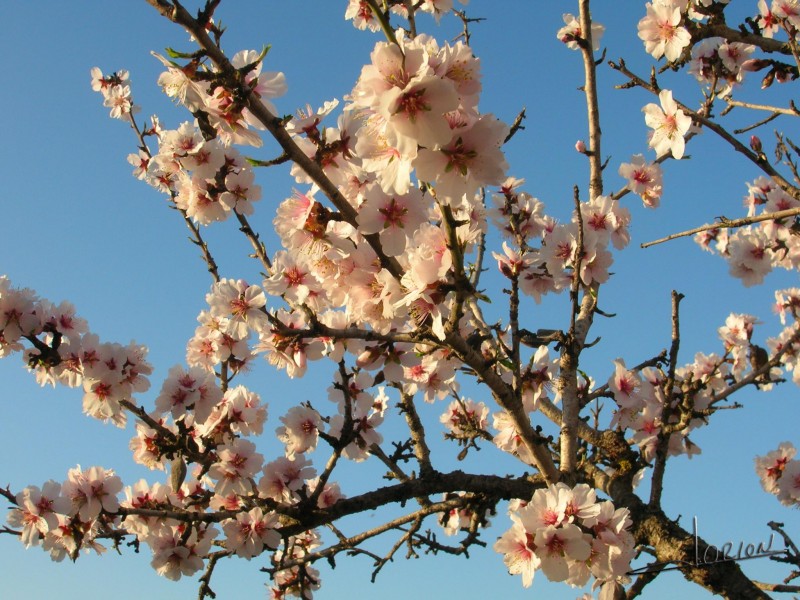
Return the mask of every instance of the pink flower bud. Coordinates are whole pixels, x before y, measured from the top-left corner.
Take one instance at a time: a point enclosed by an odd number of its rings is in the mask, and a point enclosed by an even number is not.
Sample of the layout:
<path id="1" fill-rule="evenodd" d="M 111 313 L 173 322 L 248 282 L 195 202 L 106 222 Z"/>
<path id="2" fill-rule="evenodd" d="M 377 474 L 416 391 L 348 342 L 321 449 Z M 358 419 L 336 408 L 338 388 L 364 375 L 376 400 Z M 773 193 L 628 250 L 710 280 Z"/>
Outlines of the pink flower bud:
<path id="1" fill-rule="evenodd" d="M 575 150 L 580 153 L 585 154 L 586 152 L 586 146 L 584 141 L 582 140 L 578 140 L 575 145 Z"/>
<path id="2" fill-rule="evenodd" d="M 307 358 L 306 353 L 304 349 L 296 349 L 293 354 L 293 358 L 296 364 L 301 370 L 305 370 L 307 366 Z"/>
<path id="3" fill-rule="evenodd" d="M 744 71 L 755 72 L 761 70 L 770 65 L 770 61 L 765 59 L 748 59 L 741 64 L 741 70 Z"/>
<path id="4" fill-rule="evenodd" d="M 750 147 L 754 152 L 758 153 L 762 153 L 762 143 L 760 139 L 756 135 L 752 135 L 750 139 Z"/>
<path id="5" fill-rule="evenodd" d="M 792 78 L 792 76 L 788 70 L 783 69 L 776 70 L 775 78 L 778 83 L 784 83 Z"/>
<path id="6" fill-rule="evenodd" d="M 357 366 L 361 368 L 366 368 L 373 364 L 378 358 L 381 352 L 380 348 L 374 346 L 363 351 L 359 356 L 356 361 Z"/>

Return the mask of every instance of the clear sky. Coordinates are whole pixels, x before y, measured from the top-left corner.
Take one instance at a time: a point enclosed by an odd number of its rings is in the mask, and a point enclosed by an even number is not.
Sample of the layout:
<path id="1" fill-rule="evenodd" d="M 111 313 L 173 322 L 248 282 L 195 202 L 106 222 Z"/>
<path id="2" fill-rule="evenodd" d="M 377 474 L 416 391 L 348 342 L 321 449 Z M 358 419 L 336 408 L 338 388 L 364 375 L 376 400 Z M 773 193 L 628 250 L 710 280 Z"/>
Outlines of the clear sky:
<path id="1" fill-rule="evenodd" d="M 151 391 L 138 399 L 146 407 L 153 401 L 170 366 L 184 363 L 185 349 L 211 281 L 179 217 L 159 194 L 133 177 L 125 156 L 135 150 L 135 139 L 125 123 L 109 119 L 101 97 L 89 88 L 89 68 L 130 70 L 135 101 L 146 115 L 157 113 L 166 127 L 174 128 L 191 115 L 172 106 L 155 85 L 163 66 L 149 54 L 170 47 L 193 50 L 187 35 L 140 0 L 68 2 L 11 0 L 0 7 L 3 23 L 4 84 L 0 88 L 2 206 L 0 273 L 53 301 L 70 300 L 102 340 L 147 344 L 154 369 Z M 797 274 L 775 273 L 761 286 L 749 289 L 727 276 L 727 265 L 685 239 L 641 251 L 638 244 L 724 216 L 741 216 L 745 185 L 759 173 L 707 131 L 688 144 L 689 160 L 666 162 L 663 207 L 646 211 L 635 197 L 624 198 L 633 215 L 631 247 L 615 255 L 614 276 L 601 290 L 600 308 L 618 317 L 600 320 L 594 331 L 602 342 L 584 354 L 584 368 L 601 384 L 613 373 L 612 359 L 623 357 L 630 366 L 655 355 L 669 345 L 671 289 L 684 293 L 682 362 L 691 362 L 695 352 L 720 350 L 716 331 L 730 311 L 756 314 L 763 322 L 756 335 L 762 340 L 780 328 L 770 309 L 775 289 L 797 284 Z M 555 40 L 563 11 L 577 12 L 577 2 L 471 1 L 468 14 L 488 19 L 472 26 L 474 52 L 481 58 L 484 78 L 480 109 L 510 123 L 523 106 L 528 111 L 524 129 L 506 147 L 510 175 L 527 179 L 525 190 L 544 201 L 548 212 L 564 221 L 570 217 L 573 184 L 587 190 L 586 160 L 573 149 L 576 140 L 587 137 L 580 56 Z M 668 463 L 665 506 L 688 529 L 697 515 L 701 534 L 711 543 L 765 541 L 768 520 L 783 521 L 800 542 L 800 518 L 761 490 L 751 462 L 784 440 L 797 440 L 798 390 L 788 384 L 768 394 L 742 393 L 743 411 L 726 411 L 692 438 L 704 453 Z M 290 91 L 275 102 L 283 114 L 349 93 L 380 34 L 360 32 L 343 20 L 345 0 L 274 1 L 224 0 L 217 14 L 228 29 L 223 42 L 228 53 L 272 45 L 264 70 L 284 71 Z M 114 467 L 127 484 L 161 476 L 133 464 L 127 446 L 131 434 L 82 416 L 79 390 L 39 389 L 17 356 L 0 362 L 0 484 L 15 490 L 53 478 L 60 482 L 74 465 Z M 484 537 L 489 549 L 473 552 L 470 560 L 426 556 L 407 562 L 398 558 L 370 585 L 370 560 L 339 558 L 335 572 L 323 564 L 321 598 L 437 596 L 575 598 L 580 591 L 552 585 L 538 572 L 531 590 L 523 590 L 519 577 L 509 577 L 491 544 L 511 524 L 501 511 Z M 123 556 L 81 556 L 77 564 L 55 564 L 39 549 L 24 550 L 11 535 L 0 537 L 3 598 L 120 598 L 180 598 L 196 596 L 196 579 L 168 582 L 149 568 L 149 550 L 121 549 Z M 638 152 L 651 159 L 641 107 L 655 99 L 640 90 L 615 91 L 622 78 L 605 66 L 599 70 L 604 156 L 611 157 L 606 175 L 607 192 L 623 187 L 616 167 Z M 244 382 L 271 406 L 260 451 L 274 458 L 282 449 L 270 434 L 292 402 L 325 397 L 331 369 L 326 365 L 293 382 L 260 360 Z M 630 68 L 647 77 L 650 61 L 636 35 L 636 22 L 645 14 L 643 3 L 595 1 L 594 18 L 605 25 L 609 60 L 624 57 Z M 223 276 L 258 281 L 259 264 L 246 258 L 249 246 L 230 221 L 208 230 L 207 236 Z M 267 576 L 257 572 L 264 560 L 222 562 L 212 585 L 221 598 L 262 597 Z M 296 186 L 284 168 L 260 176 L 264 194 L 252 222 L 264 235 L 271 253 L 278 248 L 268 233 L 276 207 Z M 567 297 L 555 297 L 538 306 L 528 298 L 523 305 L 523 327 L 563 328 L 568 318 Z M 647 598 L 704 598 L 707 594 L 671 572 L 648 589 Z M 691 107 L 699 103 L 699 87 L 688 75 L 667 73 L 660 82 Z M 376 476 L 382 469 L 368 461 L 338 478 L 349 496 L 365 489 L 365 471 Z M 488 445 L 465 470 L 516 469 Z M 441 28 L 423 16 L 418 27 L 442 40 L 454 38 L 458 25 L 453 18 L 443 18 Z M 786 574 L 764 558 L 741 565 L 756 577 L 776 581 Z M 382 514 L 365 514 L 346 523 L 350 534 L 380 522 Z M 441 468 L 456 468 L 455 447 L 443 448 Z M 247 153 L 266 160 L 279 154 L 273 143 Z M 774 89 L 760 100 L 785 103 L 790 90 Z M 433 433 L 444 405 L 424 408 Z M 486 277 L 487 291 L 498 299 L 499 277 Z M 779 119 L 760 133 L 767 144 L 773 127 L 793 128 Z M 490 403 L 484 392 L 466 387 L 464 394 Z M 756 0 L 743 0 L 741 10 L 755 14 Z M 402 434 L 387 421 L 386 440 Z M 758 120 L 748 115 L 737 126 Z"/>

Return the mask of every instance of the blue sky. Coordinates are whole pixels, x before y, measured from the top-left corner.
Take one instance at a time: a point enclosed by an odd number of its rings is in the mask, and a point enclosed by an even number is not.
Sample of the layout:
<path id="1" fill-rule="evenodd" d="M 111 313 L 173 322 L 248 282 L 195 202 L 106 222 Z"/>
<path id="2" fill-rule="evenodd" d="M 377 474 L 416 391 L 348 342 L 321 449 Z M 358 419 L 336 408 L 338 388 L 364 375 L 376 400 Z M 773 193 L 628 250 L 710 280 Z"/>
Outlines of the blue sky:
<path id="1" fill-rule="evenodd" d="M 152 390 L 138 399 L 151 404 L 170 366 L 181 363 L 211 282 L 182 223 L 160 195 L 131 176 L 126 157 L 136 142 L 126 124 L 108 119 L 101 97 L 89 88 L 89 68 L 130 70 L 134 97 L 144 116 L 157 112 L 166 127 L 176 127 L 190 115 L 172 106 L 155 85 L 162 65 L 149 54 L 167 47 L 192 50 L 188 36 L 141 1 L 67 3 L 50 0 L 34 3 L 11 1 L 3 5 L 4 35 L 0 38 L 6 82 L 0 89 L 3 233 L 0 237 L 0 273 L 53 301 L 70 300 L 102 340 L 147 344 L 155 370 Z M 638 244 L 724 216 L 739 217 L 746 184 L 759 173 L 707 131 L 688 144 L 689 160 L 666 163 L 663 207 L 646 211 L 634 197 L 624 199 L 633 214 L 631 247 L 615 255 L 614 276 L 601 292 L 600 308 L 618 317 L 599 320 L 594 331 L 603 341 L 583 355 L 585 369 L 602 384 L 612 372 L 612 359 L 622 356 L 630 366 L 654 355 L 669 344 L 671 289 L 684 293 L 682 361 L 690 362 L 696 351 L 713 352 L 721 347 L 715 332 L 730 311 L 759 315 L 761 339 L 778 331 L 778 321 L 770 312 L 774 289 L 798 284 L 796 274 L 774 273 L 758 288 L 747 288 L 727 276 L 727 265 L 686 239 L 641 251 Z M 484 77 L 480 108 L 510 122 L 523 106 L 528 110 L 524 129 L 506 147 L 510 175 L 527 178 L 526 190 L 546 203 L 549 214 L 568 220 L 573 184 L 587 190 L 586 159 L 573 151 L 575 140 L 587 137 L 580 56 L 555 40 L 563 9 L 577 12 L 577 3 L 472 0 L 468 14 L 489 19 L 472 27 L 474 52 L 481 58 Z M 800 517 L 760 490 L 751 460 L 785 440 L 796 440 L 798 390 L 788 384 L 768 394 L 742 393 L 745 410 L 727 411 L 694 437 L 704 454 L 672 461 L 667 470 L 665 507 L 687 527 L 697 515 L 701 533 L 711 542 L 766 540 L 768 520 L 783 521 L 800 539 Z M 246 0 L 226 0 L 217 14 L 228 28 L 223 44 L 228 52 L 273 45 L 264 69 L 284 71 L 290 91 L 275 103 L 284 114 L 349 93 L 379 34 L 359 32 L 343 19 L 345 1 L 316 0 L 299 3 Z M 78 390 L 40 389 L 16 356 L 0 362 L 0 437 L 3 441 L 0 482 L 14 490 L 52 478 L 61 481 L 74 465 L 114 467 L 127 484 L 159 476 L 132 464 L 127 446 L 131 434 L 83 417 Z M 339 558 L 335 572 L 322 565 L 322 598 L 435 596 L 575 598 L 579 591 L 547 584 L 541 572 L 530 591 L 505 573 L 500 554 L 476 550 L 470 560 L 426 557 L 390 564 L 371 585 L 369 560 Z M 53 563 L 40 549 L 25 550 L 10 536 L 0 537 L 0 556 L 8 598 L 58 596 L 64 600 L 101 596 L 175 598 L 197 595 L 194 578 L 175 584 L 157 576 L 149 566 L 149 551 L 97 558 L 83 555 L 76 565 Z M 642 91 L 612 89 L 623 80 L 605 66 L 599 73 L 608 192 L 623 186 L 615 169 L 637 152 L 648 156 L 642 106 L 655 100 Z M 291 381 L 260 362 L 245 382 L 270 405 L 270 418 L 259 450 L 270 456 L 282 451 L 270 433 L 293 401 L 325 397 L 331 374 L 326 364 L 300 381 Z M 609 60 L 623 56 L 631 69 L 647 76 L 650 60 L 636 36 L 635 24 L 644 13 L 644 4 L 595 2 L 595 19 L 605 25 Z M 250 247 L 230 222 L 206 231 L 223 276 L 258 281 L 258 264 L 246 258 Z M 213 586 L 220 598 L 261 597 L 265 580 L 257 560 L 221 563 Z M 267 235 L 277 204 L 290 194 L 295 184 L 281 168 L 260 176 L 264 195 L 251 222 Z M 521 309 L 527 329 L 563 327 L 568 315 L 564 296 L 535 305 L 529 298 Z M 706 594 L 672 572 L 648 589 L 647 598 L 705 598 Z M 660 82 L 692 107 L 699 102 L 699 88 L 688 75 L 666 73 Z M 339 478 L 346 494 L 364 490 L 364 472 L 379 474 L 381 469 L 369 463 L 348 468 Z M 516 469 L 487 446 L 468 470 Z M 418 27 L 442 40 L 455 37 L 457 23 L 443 18 L 441 28 L 423 16 Z M 781 580 L 784 572 L 763 559 L 742 565 L 760 579 Z M 776 89 L 742 97 L 785 104 L 788 90 Z M 351 533 L 378 523 L 382 515 L 369 513 L 347 523 Z M 489 545 L 509 526 L 502 512 L 485 538 Z M 443 447 L 441 468 L 456 468 L 455 448 Z M 444 406 L 424 407 L 433 433 Z M 272 144 L 252 154 L 265 160 L 279 154 Z M 496 276 L 483 279 L 490 295 L 500 283 Z M 464 394 L 489 402 L 479 390 L 466 388 Z M 755 0 L 741 5 L 755 13 Z M 749 115 L 736 126 L 757 120 Z"/>

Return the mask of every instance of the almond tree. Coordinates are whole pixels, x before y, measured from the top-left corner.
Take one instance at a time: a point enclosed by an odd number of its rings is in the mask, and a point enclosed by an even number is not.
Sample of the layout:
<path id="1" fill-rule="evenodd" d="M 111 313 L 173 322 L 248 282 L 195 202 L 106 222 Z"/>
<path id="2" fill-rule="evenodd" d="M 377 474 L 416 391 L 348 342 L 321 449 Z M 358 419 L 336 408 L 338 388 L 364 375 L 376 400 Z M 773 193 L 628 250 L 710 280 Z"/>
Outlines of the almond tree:
<path id="1" fill-rule="evenodd" d="M 745 286 L 760 284 L 775 267 L 794 272 L 800 262 L 800 182 L 795 141 L 780 131 L 767 143 L 764 126 L 800 115 L 793 102 L 775 105 L 739 99 L 758 77 L 762 89 L 791 84 L 798 77 L 800 6 L 789 0 L 752 6 L 752 17 L 735 21 L 726 1 L 658 0 L 644 7 L 637 34 L 654 61 L 651 72 L 640 72 L 620 58 L 607 62 L 603 25 L 592 20 L 589 0 L 580 0 L 555 35 L 582 65 L 588 131 L 575 145 L 587 168 L 570 192 L 572 218 L 558 221 L 506 161 L 504 145 L 525 134 L 526 110 L 506 125 L 481 104 L 481 66 L 469 43 L 479 21 L 446 0 L 350 0 L 345 15 L 359 29 L 383 33 L 346 99 L 281 115 L 275 103 L 286 92 L 286 77 L 272 68 L 267 50 L 227 50 L 219 0 L 189 10 L 176 0 L 147 0 L 153 9 L 191 35 L 194 46 L 156 55 L 165 68 L 157 83 L 191 117 L 176 126 L 140 116 L 128 71 L 91 71 L 91 84 L 113 117 L 131 126 L 137 151 L 128 157 L 136 176 L 160 192 L 184 222 L 212 280 L 195 334 L 187 343 L 186 358 L 145 401 L 153 369 L 143 345 L 103 342 L 68 303 L 56 304 L 0 278 L 0 357 L 18 353 L 39 382 L 83 388 L 83 413 L 119 427 L 134 424 L 133 460 L 165 476 L 126 485 L 113 470 L 97 466 L 71 469 L 65 479 L 1 492 L 11 505 L 6 532 L 60 560 L 111 545 L 148 546 L 155 571 L 171 580 L 199 574 L 199 597 L 213 597 L 212 574 L 229 557 L 257 558 L 270 579 L 273 597 L 309 597 L 323 584 L 315 563 L 357 554 L 372 560 L 374 577 L 395 557 L 434 554 L 465 555 L 489 543 L 526 587 L 537 577 L 595 590 L 604 598 L 637 597 L 661 573 L 677 568 L 687 580 L 727 598 L 767 598 L 766 591 L 797 592 L 794 570 L 783 583 L 752 581 L 733 560 L 706 560 L 714 547 L 663 506 L 668 459 L 701 451 L 691 436 L 723 411 L 744 406 L 731 398 L 746 387 L 765 391 L 800 377 L 799 288 L 775 291 L 782 331 L 764 340 L 755 316 L 733 312 L 717 330 L 722 343 L 712 354 L 681 347 L 680 291 L 671 292 L 671 335 L 661 353 L 624 360 L 611 349 L 606 373 L 587 374 L 585 352 L 597 345 L 595 320 L 612 316 L 600 307 L 616 256 L 629 245 L 632 197 L 655 209 L 667 196 L 662 169 L 680 169 L 698 134 L 716 136 L 761 173 L 749 186 L 746 217 L 723 218 L 645 245 L 693 234 L 703 248 L 721 255 Z M 643 122 L 652 130 L 640 153 L 624 161 L 603 154 L 603 135 L 621 134 L 602 119 L 598 77 L 600 70 L 643 99 Z M 239 383 L 245 370 L 265 371 L 261 358 L 293 378 L 324 371 L 331 381 L 324 397 L 296 404 L 275 415 L 275 404 Z M 263 278 L 251 283 L 219 267 L 206 231 L 230 220 L 251 246 Z M 790 442 L 755 461 L 764 489 L 788 507 L 800 502 L 800 463 Z M 380 463 L 387 474 L 364 487 L 337 477 L 345 463 Z M 518 467 L 511 473 L 470 469 L 478 451 L 513 456 Z M 257 174 L 287 167 L 296 189 L 262 191 Z M 561 322 L 542 328 L 535 306 L 551 295 L 563 301 Z M 429 16 L 463 23 L 458 41 L 437 40 Z M 271 239 L 254 224 L 267 196 L 278 202 Z M 666 83 L 687 74 L 698 80 L 699 98 L 679 98 Z M 769 523 L 787 545 L 775 559 L 800 567 L 797 549 L 780 523 Z M 350 517 L 398 505 L 402 514 L 368 526 Z M 269 455 L 257 442 L 273 424 L 284 451 Z M 501 537 L 486 540 L 488 518 L 505 523 Z M 754 115 L 752 124 L 733 130 L 730 119 L 743 113 Z M 454 444 L 464 468 L 443 468 Z M 442 406 L 440 419 L 429 420 L 425 402 Z M 387 550 L 371 544 L 379 537 L 391 539 Z M 609 189 L 619 174 L 627 184 Z"/>

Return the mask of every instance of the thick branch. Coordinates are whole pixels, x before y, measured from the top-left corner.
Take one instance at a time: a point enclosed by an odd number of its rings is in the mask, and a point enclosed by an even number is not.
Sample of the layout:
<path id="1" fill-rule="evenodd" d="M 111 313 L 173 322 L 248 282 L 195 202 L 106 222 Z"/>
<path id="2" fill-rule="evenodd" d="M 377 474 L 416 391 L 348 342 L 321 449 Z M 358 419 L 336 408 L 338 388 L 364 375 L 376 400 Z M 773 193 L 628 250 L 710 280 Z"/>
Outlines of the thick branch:
<path id="1" fill-rule="evenodd" d="M 670 519 L 660 508 L 650 507 L 630 490 L 630 481 L 617 479 L 604 481 L 600 478 L 595 478 L 595 484 L 609 494 L 615 506 L 628 508 L 633 522 L 632 531 L 636 542 L 652 548 L 658 563 L 669 563 L 673 568 L 677 567 L 688 581 L 698 584 L 713 593 L 731 600 L 769 600 L 769 596 L 757 587 L 741 570 L 738 563 L 731 561 L 717 562 L 705 564 L 702 558 L 711 546 L 694 531 L 690 532 L 681 527 L 676 520 Z"/>
<path id="2" fill-rule="evenodd" d="M 740 31 L 732 28 L 724 23 L 717 22 L 697 28 L 691 42 L 696 43 L 704 39 L 715 37 L 722 37 L 729 41 L 736 42 L 740 42 L 757 46 L 762 50 L 769 53 L 778 53 L 791 56 L 792 52 L 788 43 L 778 40 Z"/>

